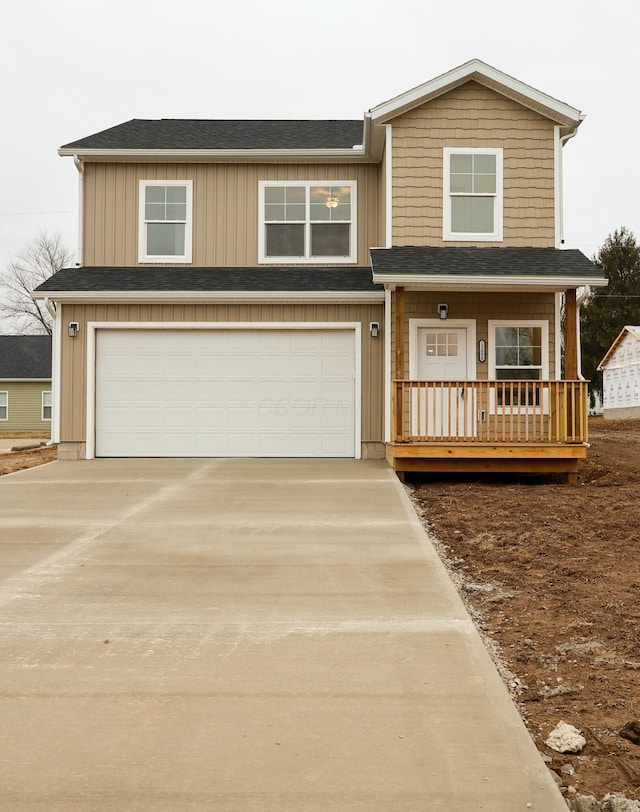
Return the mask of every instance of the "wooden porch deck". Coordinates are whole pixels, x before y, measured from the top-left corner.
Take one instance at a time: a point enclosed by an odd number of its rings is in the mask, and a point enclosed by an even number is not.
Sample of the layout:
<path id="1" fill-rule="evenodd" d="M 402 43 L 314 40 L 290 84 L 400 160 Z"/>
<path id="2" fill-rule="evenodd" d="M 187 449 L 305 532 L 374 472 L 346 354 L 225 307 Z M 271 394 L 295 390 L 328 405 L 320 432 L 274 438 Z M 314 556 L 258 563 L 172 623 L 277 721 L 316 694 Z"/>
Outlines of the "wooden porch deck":
<path id="1" fill-rule="evenodd" d="M 470 473 L 483 472 L 565 473 L 571 483 L 577 481 L 578 460 L 586 458 L 588 443 L 588 423 L 587 416 L 588 390 L 586 381 L 435 381 L 395 380 L 392 386 L 392 439 L 387 445 L 387 460 L 400 476 L 407 472 Z"/>

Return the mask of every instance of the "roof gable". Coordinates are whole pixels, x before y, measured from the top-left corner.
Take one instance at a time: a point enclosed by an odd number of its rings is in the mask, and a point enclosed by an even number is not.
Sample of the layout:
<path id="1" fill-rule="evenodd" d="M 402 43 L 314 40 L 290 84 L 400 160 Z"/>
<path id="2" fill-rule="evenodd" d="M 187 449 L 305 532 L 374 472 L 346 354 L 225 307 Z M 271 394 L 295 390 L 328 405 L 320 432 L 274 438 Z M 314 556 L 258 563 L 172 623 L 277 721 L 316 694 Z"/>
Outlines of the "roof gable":
<path id="1" fill-rule="evenodd" d="M 469 81 L 474 81 L 489 88 L 506 97 L 552 120 L 569 131 L 575 129 L 584 118 L 580 111 L 552 97 L 477 59 L 473 59 L 454 69 L 372 108 L 370 112 L 373 124 L 382 124 L 432 100 Z"/>
<path id="2" fill-rule="evenodd" d="M 52 340 L 50 335 L 24 335 L 22 336 L 0 336 L 0 379 L 51 379 Z"/>
<path id="3" fill-rule="evenodd" d="M 599 371 L 603 370 L 613 358 L 616 352 L 616 351 L 629 335 L 633 336 L 637 339 L 640 339 L 640 326 L 625 325 L 623 328 L 615 339 L 604 357 L 596 369 Z"/>

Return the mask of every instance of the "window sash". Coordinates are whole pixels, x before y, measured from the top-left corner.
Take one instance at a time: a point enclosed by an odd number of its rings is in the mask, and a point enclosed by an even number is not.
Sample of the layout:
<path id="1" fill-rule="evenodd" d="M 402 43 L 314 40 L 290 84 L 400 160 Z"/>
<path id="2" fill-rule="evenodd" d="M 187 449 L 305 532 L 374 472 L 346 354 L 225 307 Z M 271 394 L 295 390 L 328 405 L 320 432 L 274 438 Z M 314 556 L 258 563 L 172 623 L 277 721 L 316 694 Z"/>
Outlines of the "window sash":
<path id="1" fill-rule="evenodd" d="M 192 204 L 193 184 L 192 180 L 160 181 L 141 180 L 139 191 L 139 262 L 161 262 L 174 263 L 191 262 L 192 242 Z"/>
<path id="2" fill-rule="evenodd" d="M 302 263 L 327 261 L 342 262 L 355 262 L 355 198 L 356 184 L 351 181 L 338 182 L 304 181 L 262 181 L 260 185 L 260 235 L 259 256 L 261 262 L 293 261 Z"/>
<path id="3" fill-rule="evenodd" d="M 501 241 L 503 225 L 503 152 L 501 148 L 443 148 L 443 240 Z"/>
<path id="4" fill-rule="evenodd" d="M 52 395 L 51 391 L 42 391 L 42 411 L 41 418 L 44 422 L 52 419 Z"/>
<path id="5" fill-rule="evenodd" d="M 9 405 L 8 392 L 3 390 L 0 394 L 0 420 L 8 420 L 8 407 Z"/>

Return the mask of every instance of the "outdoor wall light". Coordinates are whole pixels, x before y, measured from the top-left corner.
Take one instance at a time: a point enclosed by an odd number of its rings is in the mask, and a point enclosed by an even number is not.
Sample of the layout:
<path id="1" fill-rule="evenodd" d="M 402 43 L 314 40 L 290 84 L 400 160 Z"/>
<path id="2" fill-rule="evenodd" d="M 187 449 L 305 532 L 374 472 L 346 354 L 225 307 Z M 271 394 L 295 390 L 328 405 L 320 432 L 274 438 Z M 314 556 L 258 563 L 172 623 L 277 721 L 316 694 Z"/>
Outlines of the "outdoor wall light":
<path id="1" fill-rule="evenodd" d="M 380 324 L 377 322 L 371 322 L 370 325 L 370 334 L 372 338 L 376 338 L 379 336 L 380 328 Z"/>
<path id="2" fill-rule="evenodd" d="M 446 304 L 438 304 L 438 310 L 439 318 L 443 320 L 447 319 L 448 317 L 448 305 Z"/>
<path id="3" fill-rule="evenodd" d="M 79 322 L 69 322 L 68 329 L 68 333 L 69 337 L 74 338 L 78 335 L 79 329 Z"/>

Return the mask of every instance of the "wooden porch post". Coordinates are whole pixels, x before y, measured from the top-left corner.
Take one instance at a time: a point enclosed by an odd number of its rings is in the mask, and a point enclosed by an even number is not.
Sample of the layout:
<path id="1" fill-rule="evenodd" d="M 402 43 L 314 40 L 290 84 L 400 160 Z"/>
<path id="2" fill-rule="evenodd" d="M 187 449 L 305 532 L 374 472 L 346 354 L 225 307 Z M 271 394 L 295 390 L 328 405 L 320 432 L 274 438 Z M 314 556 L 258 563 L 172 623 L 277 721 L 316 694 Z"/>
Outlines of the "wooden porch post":
<path id="1" fill-rule="evenodd" d="M 397 287 L 395 291 L 395 378 L 401 380 L 405 380 L 405 363 L 404 340 L 405 302 L 405 292 L 404 287 Z"/>
<path id="2" fill-rule="evenodd" d="M 578 376 L 577 322 L 576 289 L 571 289 L 566 291 L 565 296 L 565 380 L 577 380 Z"/>

